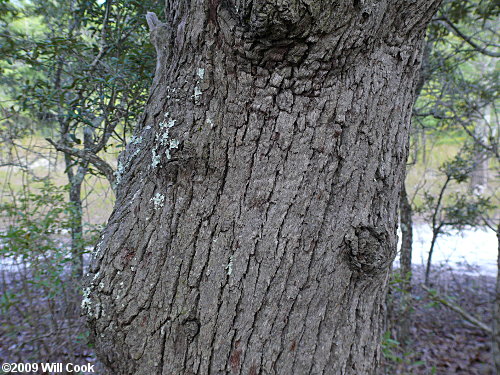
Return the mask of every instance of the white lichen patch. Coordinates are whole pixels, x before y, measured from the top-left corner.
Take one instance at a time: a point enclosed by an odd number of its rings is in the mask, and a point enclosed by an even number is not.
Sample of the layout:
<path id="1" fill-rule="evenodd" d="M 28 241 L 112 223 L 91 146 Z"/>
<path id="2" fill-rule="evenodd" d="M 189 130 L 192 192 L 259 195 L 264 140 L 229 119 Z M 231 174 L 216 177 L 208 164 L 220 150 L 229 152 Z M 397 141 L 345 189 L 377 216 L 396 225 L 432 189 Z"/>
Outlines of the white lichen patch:
<path id="1" fill-rule="evenodd" d="M 233 257 L 232 254 L 229 258 L 229 262 L 225 267 L 226 272 L 227 270 L 227 274 L 229 277 L 232 273 L 233 267 L 232 269 L 233 265 Z"/>
<path id="2" fill-rule="evenodd" d="M 136 137 L 135 135 L 131 137 L 130 142 L 131 143 L 136 145 L 142 143 L 143 139 L 143 137 L 142 136 L 138 137 Z"/>
<path id="3" fill-rule="evenodd" d="M 194 95 L 192 96 L 194 99 L 195 103 L 198 103 L 199 101 L 200 96 L 201 98 L 202 93 L 201 89 L 197 86 L 194 89 Z"/>
<path id="4" fill-rule="evenodd" d="M 162 145 L 160 146 L 165 146 L 168 142 L 169 144 L 169 134 L 168 129 L 160 136 L 157 135 L 157 141 Z"/>
<path id="5" fill-rule="evenodd" d="M 140 192 L 140 190 L 137 190 L 134 194 L 131 200 L 131 203 L 136 199 Z"/>
<path id="6" fill-rule="evenodd" d="M 170 149 L 177 149 L 180 143 L 178 140 L 174 139 L 172 139 L 171 141 L 170 139 L 169 145 Z"/>
<path id="7" fill-rule="evenodd" d="M 93 252 L 94 257 L 98 257 L 98 255 L 99 255 L 101 251 L 101 247 L 103 242 L 102 238 L 99 243 L 96 246 L 94 253 Z"/>
<path id="8" fill-rule="evenodd" d="M 154 197 L 149 200 L 152 201 L 154 205 L 154 209 L 157 210 L 163 207 L 164 205 L 165 196 L 159 193 L 156 193 Z"/>
<path id="9" fill-rule="evenodd" d="M 83 292 L 82 300 L 81 305 L 82 310 L 88 313 L 89 312 L 91 307 L 90 292 L 91 292 L 90 288 L 85 288 Z"/>
<path id="10" fill-rule="evenodd" d="M 122 177 L 125 171 L 125 168 L 121 162 L 122 161 L 119 161 L 117 167 L 117 169 L 114 174 L 115 176 L 115 181 L 116 185 L 119 185 L 122 179 Z"/>
<path id="11" fill-rule="evenodd" d="M 204 79 L 205 69 L 203 68 L 198 68 L 197 74 L 199 78 L 203 80 Z"/>
<path id="12" fill-rule="evenodd" d="M 206 122 L 210 127 L 212 130 L 214 126 L 214 124 L 211 118 L 207 117 L 206 120 Z"/>
<path id="13" fill-rule="evenodd" d="M 99 303 L 96 303 L 93 307 L 92 301 L 90 298 L 91 289 L 92 288 L 88 287 L 83 290 L 83 293 L 81 307 L 82 311 L 91 318 L 98 319 L 99 317 L 100 311 L 101 309 Z"/>
<path id="14" fill-rule="evenodd" d="M 176 120 L 170 118 L 169 112 L 166 112 L 164 115 L 165 120 L 159 123 L 158 125 L 161 131 L 155 135 L 155 141 L 156 145 L 152 151 L 152 162 L 151 167 L 154 168 L 160 164 L 161 160 L 161 156 L 157 152 L 160 147 L 166 147 L 164 153 L 167 160 L 171 160 L 171 155 L 170 150 L 177 149 L 179 145 L 179 141 L 170 139 L 169 129 L 175 126 Z"/>
<path id="15" fill-rule="evenodd" d="M 156 153 L 156 149 L 153 149 L 152 152 L 152 162 L 151 166 L 152 168 L 156 168 L 160 163 L 161 159 L 160 155 L 157 155 Z"/>

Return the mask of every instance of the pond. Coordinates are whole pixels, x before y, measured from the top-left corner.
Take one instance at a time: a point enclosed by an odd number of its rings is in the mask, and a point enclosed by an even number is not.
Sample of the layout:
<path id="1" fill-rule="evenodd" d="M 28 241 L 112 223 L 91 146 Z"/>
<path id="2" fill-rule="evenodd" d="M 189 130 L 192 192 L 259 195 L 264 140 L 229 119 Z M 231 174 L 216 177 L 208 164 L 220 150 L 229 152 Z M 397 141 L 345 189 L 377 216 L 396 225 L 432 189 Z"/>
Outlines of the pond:
<path id="1" fill-rule="evenodd" d="M 434 250 L 432 260 L 432 265 L 447 265 L 456 270 L 466 272 L 491 276 L 496 276 L 497 272 L 498 241 L 495 232 L 488 228 L 476 228 L 461 231 L 453 230 L 446 234 L 440 235 L 437 240 Z M 430 226 L 423 224 L 415 224 L 413 230 L 413 252 L 412 263 L 416 265 L 425 265 L 427 261 L 427 257 L 432 237 L 432 232 Z M 401 239 L 401 232 L 397 233 Z"/>

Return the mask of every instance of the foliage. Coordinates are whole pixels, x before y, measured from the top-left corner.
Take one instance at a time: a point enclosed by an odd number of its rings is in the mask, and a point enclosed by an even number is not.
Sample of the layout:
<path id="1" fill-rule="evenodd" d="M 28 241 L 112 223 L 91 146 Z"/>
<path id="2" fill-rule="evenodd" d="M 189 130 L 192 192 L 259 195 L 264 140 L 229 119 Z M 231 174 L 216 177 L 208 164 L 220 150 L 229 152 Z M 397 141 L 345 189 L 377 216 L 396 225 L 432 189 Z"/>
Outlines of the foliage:
<path id="1" fill-rule="evenodd" d="M 57 273 L 61 273 L 65 263 L 71 262 L 68 246 L 63 239 L 72 227 L 73 207 L 65 198 L 68 188 L 55 186 L 49 179 L 44 179 L 34 192 L 32 187 L 26 186 L 22 193 L 12 193 L 10 199 L 6 198 L 0 205 L 0 209 L 3 213 L 2 218 L 6 227 L 0 235 L 1 246 L 0 253 L 3 257 L 19 259 L 25 261 L 29 260 L 31 264 L 36 265 L 45 258 L 53 257 Z M 81 238 L 83 248 L 93 243 L 97 228 L 89 228 L 86 238 Z M 34 267 L 40 272 L 47 272 Z"/>
<path id="2" fill-rule="evenodd" d="M 423 84 L 414 111 L 414 123 L 418 132 L 425 132 L 431 134 L 441 131 L 460 130 L 464 132 L 490 154 L 498 156 L 498 125 L 495 120 L 497 113 L 497 106 L 500 80 L 497 57 L 499 57 L 498 46 L 499 37 L 498 20 L 500 9 L 495 3 L 478 0 L 457 1 L 449 0 L 443 3 L 438 14 L 429 27 L 426 53 L 424 57 L 422 76 Z"/>
<path id="3" fill-rule="evenodd" d="M 419 213 L 432 229 L 432 237 L 428 253 L 425 282 L 428 286 L 430 279 L 430 271 L 432 263 L 432 257 L 436 242 L 439 236 L 446 234 L 452 229 L 462 230 L 467 227 L 475 227 L 484 225 L 486 217 L 495 210 L 496 206 L 491 202 L 492 198 L 476 194 L 470 194 L 470 191 L 465 190 L 460 190 L 461 185 L 469 181 L 471 172 L 475 169 L 474 159 L 467 155 L 470 149 L 465 148 L 462 152 L 457 154 L 452 160 L 446 161 L 440 166 L 439 171 L 442 175 L 443 182 L 437 195 L 431 193 L 427 190 L 424 190 L 423 197 L 423 203 L 415 208 L 415 212 Z"/>
<path id="4" fill-rule="evenodd" d="M 466 227 L 472 227 L 479 226 L 483 224 L 482 218 L 488 215 L 488 213 L 496 207 L 491 202 L 491 197 L 487 197 L 476 194 L 470 194 L 466 186 L 465 191 L 460 189 L 461 186 L 469 182 L 471 174 L 475 167 L 473 160 L 466 151 L 458 154 L 451 160 L 445 161 L 439 168 L 439 173 L 441 174 L 443 182 L 439 190 L 439 194 L 433 194 L 428 191 L 423 192 L 424 199 L 422 204 L 416 207 L 416 212 L 420 214 L 431 226 L 432 230 L 437 230 L 439 234 L 444 233 L 445 228 L 462 230 Z"/>
<path id="5" fill-rule="evenodd" d="M 71 227 L 72 205 L 67 203 L 64 196 L 68 188 L 55 187 L 49 180 L 44 180 L 34 192 L 27 186 L 22 193 L 13 193 L 9 199 L 1 203 L 0 210 L 3 214 L 5 230 L 0 233 L 0 255 L 3 260 L 0 264 L 1 283 L 0 288 L 0 313 L 2 344 L 1 353 L 3 360 L 16 361 L 48 362 L 67 361 L 68 357 L 76 360 L 77 355 L 86 351 L 86 340 L 80 337 L 84 332 L 79 316 L 79 283 L 71 277 L 70 266 L 74 258 L 66 234 Z M 86 230 L 87 237 L 81 239 L 84 248 L 95 241 L 96 230 Z"/>
<path id="6" fill-rule="evenodd" d="M 2 105 L 2 112 L 26 116 L 31 119 L 34 130 L 47 129 L 68 147 L 80 148 L 84 146 L 96 153 L 102 150 L 114 152 L 124 144 L 134 125 L 146 101 L 156 59 L 154 49 L 150 43 L 144 17 L 145 11 L 158 10 L 158 2 L 129 0 L 114 1 L 108 0 L 103 5 L 95 1 L 79 0 L 64 2 L 43 0 L 35 2 L 28 1 L 19 3 L 3 16 L 0 22 L 0 53 L 4 58 L 4 62 L 0 62 L 1 77 L 0 88 L 9 106 Z M 66 166 L 71 168 L 83 161 L 74 155 L 69 155 L 73 162 Z M 84 131 L 88 134 L 89 145 L 84 145 Z M 91 174 L 97 171 L 90 167 Z"/>
<path id="7" fill-rule="evenodd" d="M 158 10 L 158 3 L 152 1 L 122 0 L 118 1 L 108 0 L 103 3 L 86 0 L 75 0 L 64 2 L 42 0 L 18 2 L 7 10 L 0 21 L 0 51 L 5 61 L 0 63 L 0 69 L 3 73 L 0 82 L 1 93 L 11 105 L 0 108 L 4 118 L 0 123 L 0 135 L 11 142 L 29 132 L 45 132 L 51 136 L 47 140 L 56 149 L 64 153 L 65 171 L 69 185 L 69 199 L 73 206 L 71 226 L 72 250 L 75 263 L 75 273 L 82 274 L 81 248 L 78 240 L 82 235 L 82 205 L 81 186 L 87 174 L 104 175 L 114 188 L 113 167 L 106 161 L 102 154 L 106 152 L 116 154 L 126 143 L 127 136 L 132 130 L 146 101 L 156 59 L 155 52 L 149 41 L 144 15 L 149 10 Z M 32 128 L 17 126 L 19 118 L 28 118 Z"/>

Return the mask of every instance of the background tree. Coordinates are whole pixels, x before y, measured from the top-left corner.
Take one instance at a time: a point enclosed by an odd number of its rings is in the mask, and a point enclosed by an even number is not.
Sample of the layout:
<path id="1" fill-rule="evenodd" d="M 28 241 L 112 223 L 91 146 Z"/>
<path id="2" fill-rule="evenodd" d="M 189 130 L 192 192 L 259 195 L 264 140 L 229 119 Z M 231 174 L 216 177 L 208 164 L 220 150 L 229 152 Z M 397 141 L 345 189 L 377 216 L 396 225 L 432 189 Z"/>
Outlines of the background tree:
<path id="1" fill-rule="evenodd" d="M 401 222 L 402 234 L 401 257 L 401 274 L 406 276 L 411 268 L 411 258 L 412 212 L 416 207 L 419 214 L 427 213 L 433 232 L 428 260 L 426 280 L 428 284 L 431 258 L 436 241 L 445 228 L 464 229 L 464 224 L 479 226 L 489 221 L 489 228 L 496 228 L 498 198 L 494 192 L 496 184 L 488 188 L 488 176 L 497 164 L 488 167 L 488 159 L 498 160 L 498 125 L 496 105 L 498 94 L 498 71 L 497 66 L 499 33 L 497 20 L 499 9 L 493 2 L 475 1 L 444 1 L 430 25 L 427 38 L 427 46 L 420 77 L 419 98 L 414 109 L 411 160 L 410 168 L 416 164 L 428 163 L 429 141 L 467 142 L 469 153 L 458 155 L 462 168 L 455 162 L 446 162 L 462 175 L 461 181 L 470 181 L 470 189 L 452 182 L 457 175 L 443 165 L 445 174 L 425 170 L 419 178 L 419 185 L 411 186 L 416 171 L 406 173 L 411 176 L 408 182 L 410 202 L 405 198 L 409 195 L 404 190 L 401 196 Z M 412 319 L 406 314 L 399 314 L 398 319 L 398 338 L 402 343 L 409 340 L 409 330 L 407 324 Z M 400 286 L 404 291 L 402 300 L 396 300 L 404 308 L 394 307 L 403 313 L 407 311 L 407 301 L 411 301 L 411 279 L 404 277 Z M 445 177 L 437 184 L 440 175 Z M 402 322 L 400 316 L 407 316 Z M 420 181 L 429 182 L 425 186 Z"/>
<path id="2" fill-rule="evenodd" d="M 473 164 L 474 172 L 479 168 L 489 156 L 498 154 L 498 130 L 494 119 L 496 115 L 495 104 L 498 91 L 498 70 L 494 68 L 497 54 L 498 29 L 495 25 L 500 10 L 492 2 L 476 1 L 457 1 L 449 0 L 444 2 L 430 24 L 418 88 L 419 98 L 415 107 L 413 120 L 412 165 L 421 157 L 425 160 L 427 146 L 425 140 L 438 130 L 450 132 L 461 130 L 481 147 L 474 147 Z M 411 251 L 411 241 L 405 239 L 410 236 L 411 224 L 405 220 L 401 223 L 404 228 L 401 253 L 402 267 L 408 268 Z M 401 208 L 411 209 L 403 198 L 409 194 L 402 194 Z M 412 217 L 405 212 L 404 218 Z M 411 195 L 415 194 L 412 187 Z"/>
<path id="3" fill-rule="evenodd" d="M 138 111 L 145 103 L 151 73 L 154 69 L 154 52 L 145 33 L 142 15 L 146 9 L 152 9 L 149 2 L 107 0 L 102 6 L 96 2 L 75 0 L 63 3 L 48 1 L 28 2 L 11 14 L 11 19 L 24 18 L 29 22 L 36 21 L 39 28 L 15 30 L 10 23 L 4 24 L 1 52 L 13 64 L 20 65 L 30 74 L 19 77 L 19 70 L 7 69 L 5 81 L 15 76 L 15 84 L 8 85 L 17 105 L 14 110 L 30 113 L 47 127 L 57 125 L 57 129 L 48 140 L 57 150 L 64 152 L 65 170 L 69 184 L 69 200 L 73 208 L 71 233 L 75 275 L 81 275 L 83 271 L 82 212 L 82 199 L 81 188 L 87 174 L 101 174 L 107 178 L 114 189 L 115 182 L 115 168 L 107 162 L 102 153 L 108 151 L 117 152 L 111 143 L 119 147 L 124 145 L 133 125 L 137 122 Z"/>
<path id="4" fill-rule="evenodd" d="M 100 357 L 114 374 L 155 373 L 325 373 L 371 374 L 377 363 L 389 269 L 396 252 L 397 202 L 407 154 L 407 138 L 425 28 L 440 2 L 418 1 L 332 3 L 289 1 L 283 6 L 270 2 L 166 2 L 165 24 L 150 16 L 159 64 L 151 98 L 135 136 L 140 142 L 130 144 L 121 159 L 124 170 L 117 192 L 117 205 L 98 245 L 91 269 L 91 284 L 84 297 L 84 304 Z"/>
<path id="5" fill-rule="evenodd" d="M 80 316 L 82 255 L 95 240 L 92 223 L 103 223 L 96 217 L 95 200 L 99 193 L 92 189 L 99 177 L 104 176 L 113 182 L 117 154 L 130 139 L 130 133 L 146 100 L 154 69 L 154 50 L 149 41 L 143 14 L 157 6 L 156 2 L 120 0 L 103 3 L 95 1 L 43 1 L 0 1 L 0 177 L 2 181 L 0 188 L 0 334 L 1 340 L 0 356 L 4 362 L 69 362 L 81 364 L 95 361 L 93 350 L 87 341 L 88 333 Z M 65 151 L 62 163 L 46 137 L 59 149 Z M 64 173 L 69 179 L 69 186 L 62 187 L 66 184 Z M 82 217 L 82 208 L 86 208 L 87 217 Z M 73 269 L 72 275 L 68 272 L 69 264 Z M 105 212 L 103 221 L 110 212 Z"/>

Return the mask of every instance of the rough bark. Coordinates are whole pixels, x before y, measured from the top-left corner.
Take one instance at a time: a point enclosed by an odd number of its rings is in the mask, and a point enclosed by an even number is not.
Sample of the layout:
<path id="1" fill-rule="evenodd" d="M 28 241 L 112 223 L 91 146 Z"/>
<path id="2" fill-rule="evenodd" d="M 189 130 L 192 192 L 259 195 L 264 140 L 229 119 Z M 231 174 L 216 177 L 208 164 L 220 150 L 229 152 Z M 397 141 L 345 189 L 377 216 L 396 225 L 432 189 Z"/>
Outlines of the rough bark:
<path id="1" fill-rule="evenodd" d="M 492 353 L 494 361 L 496 372 L 497 375 L 500 375 L 500 224 L 498 224 L 497 229 L 498 248 L 497 267 L 497 275 L 495 293 L 495 298 L 493 302 L 493 324 L 492 347 Z"/>
<path id="2" fill-rule="evenodd" d="M 440 1 L 367 1 L 341 2 L 292 0 L 284 1 L 167 1 L 166 25 L 149 16 L 159 57 L 151 98 L 135 137 L 120 160 L 123 174 L 118 176 L 117 203 L 96 250 L 83 302 L 99 356 L 112 374 L 372 374 L 378 362 L 388 273 L 395 254 L 398 199 L 407 156 L 409 125 L 424 29 Z"/>

